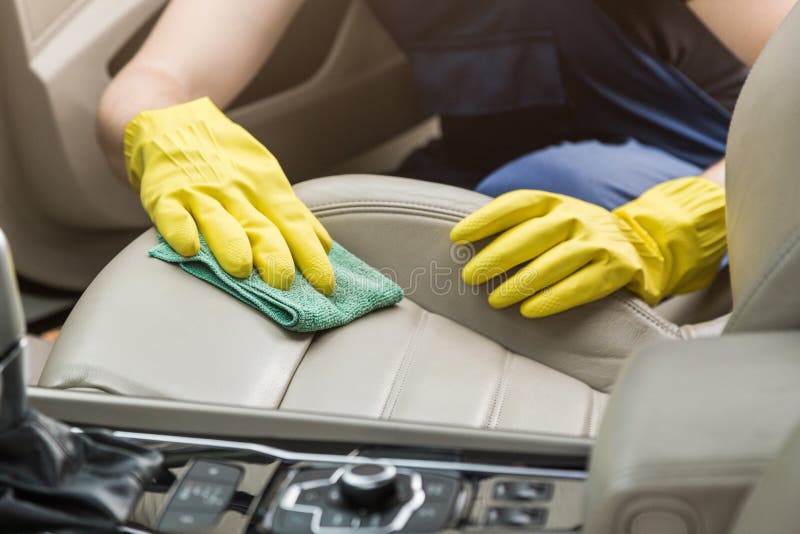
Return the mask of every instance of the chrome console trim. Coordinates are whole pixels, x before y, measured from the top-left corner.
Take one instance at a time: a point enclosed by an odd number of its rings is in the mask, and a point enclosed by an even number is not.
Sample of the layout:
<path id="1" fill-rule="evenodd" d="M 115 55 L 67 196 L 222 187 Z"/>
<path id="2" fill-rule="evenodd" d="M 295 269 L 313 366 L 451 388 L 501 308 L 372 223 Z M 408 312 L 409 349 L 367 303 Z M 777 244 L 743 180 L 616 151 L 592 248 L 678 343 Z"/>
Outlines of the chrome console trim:
<path id="1" fill-rule="evenodd" d="M 147 442 L 153 442 L 245 451 L 290 463 L 307 462 L 338 464 L 354 464 L 384 462 L 390 463 L 399 468 L 432 470 L 437 471 L 456 471 L 496 475 L 525 476 L 574 480 L 586 480 L 588 475 L 587 471 L 562 469 L 510 466 L 463 462 L 398 458 L 380 458 L 296 452 L 261 444 L 218 439 L 124 431 L 113 431 L 114 435 L 121 438 Z"/>

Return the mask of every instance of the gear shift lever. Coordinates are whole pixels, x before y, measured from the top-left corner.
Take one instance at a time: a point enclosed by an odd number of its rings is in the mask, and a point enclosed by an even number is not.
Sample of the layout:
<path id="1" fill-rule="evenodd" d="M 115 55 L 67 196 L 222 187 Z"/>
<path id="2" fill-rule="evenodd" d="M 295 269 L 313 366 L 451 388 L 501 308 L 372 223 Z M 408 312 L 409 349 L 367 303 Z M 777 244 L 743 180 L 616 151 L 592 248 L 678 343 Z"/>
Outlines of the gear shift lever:
<path id="1" fill-rule="evenodd" d="M 99 531 L 108 532 L 123 524 L 143 489 L 162 467 L 162 459 L 159 453 L 101 431 L 77 431 L 30 408 L 27 403 L 24 354 L 25 346 L 25 324 L 8 244 L 0 231 L 0 529 L 4 532 L 36 532 L 67 529 L 78 532 Z"/>
<path id="2" fill-rule="evenodd" d="M 27 400 L 25 390 L 25 362 L 24 358 L 25 340 L 25 322 L 8 244 L 4 235 L 0 230 L 0 432 L 19 423 L 27 411 Z"/>

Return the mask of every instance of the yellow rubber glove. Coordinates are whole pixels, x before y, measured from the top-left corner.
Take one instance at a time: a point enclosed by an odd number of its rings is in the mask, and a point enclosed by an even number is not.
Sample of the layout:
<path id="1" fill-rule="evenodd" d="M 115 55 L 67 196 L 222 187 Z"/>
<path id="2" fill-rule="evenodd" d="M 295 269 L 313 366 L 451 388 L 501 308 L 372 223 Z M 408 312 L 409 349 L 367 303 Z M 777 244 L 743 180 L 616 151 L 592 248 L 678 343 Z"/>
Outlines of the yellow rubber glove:
<path id="1" fill-rule="evenodd" d="M 459 222 L 450 233 L 455 243 L 471 242 L 502 232 L 466 265 L 462 274 L 467 284 L 480 284 L 529 261 L 489 295 L 489 304 L 500 309 L 524 300 L 520 308 L 522 315 L 532 318 L 548 316 L 601 298 L 625 286 L 652 305 L 669 295 L 692 291 L 709 285 L 715 276 L 726 248 L 725 207 L 724 191 L 720 186 L 704 178 L 690 177 L 672 180 L 655 186 L 638 198 L 610 212 L 602 207 L 567 196 L 542 191 L 520 190 L 504 194 Z"/>
<path id="2" fill-rule="evenodd" d="M 139 113 L 126 127 L 124 145 L 126 166 L 131 184 L 140 194 L 142 204 L 159 231 L 172 248 L 184 256 L 191 256 L 200 249 L 198 227 L 222 268 L 233 276 L 244 278 L 250 274 L 254 264 L 265 282 L 277 288 L 288 289 L 293 282 L 295 262 L 307 280 L 320 292 L 329 295 L 335 287 L 333 270 L 327 256 L 333 243 L 326 230 L 294 193 L 276 158 L 246 130 L 232 121 L 207 98 L 163 109 Z"/>

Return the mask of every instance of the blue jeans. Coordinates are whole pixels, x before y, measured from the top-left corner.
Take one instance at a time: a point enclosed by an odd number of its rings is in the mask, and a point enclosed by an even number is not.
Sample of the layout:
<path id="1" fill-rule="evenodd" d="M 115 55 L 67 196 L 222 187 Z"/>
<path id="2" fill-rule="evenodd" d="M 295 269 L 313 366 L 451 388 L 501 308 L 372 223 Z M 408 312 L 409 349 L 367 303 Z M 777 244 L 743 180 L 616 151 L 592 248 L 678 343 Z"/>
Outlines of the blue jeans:
<path id="1" fill-rule="evenodd" d="M 476 190 L 490 196 L 497 196 L 516 189 L 539 189 L 571 196 L 605 207 L 610 210 L 640 196 L 643 192 L 657 184 L 671 179 L 699 174 L 704 170 L 663 151 L 631 139 L 621 144 L 609 144 L 596 141 L 567 142 L 536 151 L 509 162 L 490 174 L 477 185 Z"/>

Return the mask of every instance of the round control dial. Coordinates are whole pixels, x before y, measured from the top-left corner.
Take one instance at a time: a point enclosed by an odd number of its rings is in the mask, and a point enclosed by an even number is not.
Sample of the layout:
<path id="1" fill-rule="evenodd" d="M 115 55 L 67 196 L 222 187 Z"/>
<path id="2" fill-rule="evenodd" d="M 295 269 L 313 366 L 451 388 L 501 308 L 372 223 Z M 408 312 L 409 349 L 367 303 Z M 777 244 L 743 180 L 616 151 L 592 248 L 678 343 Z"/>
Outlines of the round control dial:
<path id="1" fill-rule="evenodd" d="M 343 496 L 352 504 L 360 507 L 375 508 L 388 503 L 396 491 L 397 471 L 395 466 L 387 464 L 358 464 L 345 466 L 339 482 Z"/>

